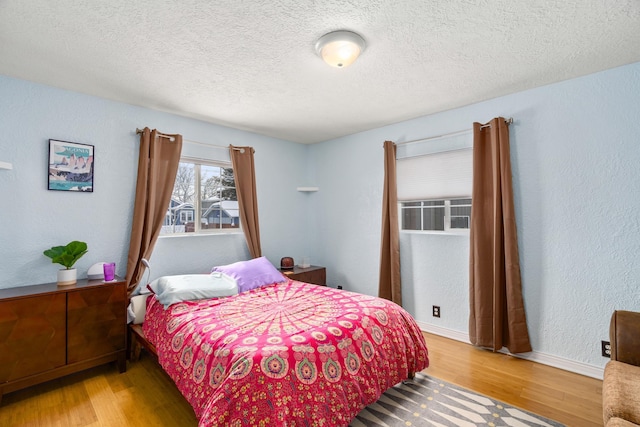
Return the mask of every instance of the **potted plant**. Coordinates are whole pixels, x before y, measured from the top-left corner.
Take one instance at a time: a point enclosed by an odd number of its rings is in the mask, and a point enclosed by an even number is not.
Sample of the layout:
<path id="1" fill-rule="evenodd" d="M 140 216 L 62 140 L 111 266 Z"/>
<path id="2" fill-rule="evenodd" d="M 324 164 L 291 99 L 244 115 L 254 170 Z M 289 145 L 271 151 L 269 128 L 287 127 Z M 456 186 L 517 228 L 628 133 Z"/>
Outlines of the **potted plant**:
<path id="1" fill-rule="evenodd" d="M 44 255 L 52 259 L 52 263 L 58 263 L 66 268 L 58 270 L 57 281 L 58 285 L 71 285 L 77 282 L 77 271 L 73 266 L 82 256 L 88 252 L 86 242 L 73 241 L 64 246 L 56 246 L 44 251 Z"/>

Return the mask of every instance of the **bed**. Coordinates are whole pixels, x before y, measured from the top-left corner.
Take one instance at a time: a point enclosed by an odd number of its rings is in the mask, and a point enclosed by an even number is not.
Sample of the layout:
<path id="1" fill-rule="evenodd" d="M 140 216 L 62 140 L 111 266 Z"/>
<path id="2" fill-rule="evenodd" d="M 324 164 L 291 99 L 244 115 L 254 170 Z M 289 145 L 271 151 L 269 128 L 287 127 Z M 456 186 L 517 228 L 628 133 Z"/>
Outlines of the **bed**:
<path id="1" fill-rule="evenodd" d="M 428 355 L 424 338 L 414 319 L 398 305 L 386 300 L 351 292 L 291 280 L 279 274 L 278 282 L 262 285 L 227 296 L 186 300 L 164 305 L 158 296 L 147 298 L 142 330 L 146 347 L 157 353 L 158 361 L 193 408 L 201 426 L 347 426 L 363 407 L 376 401 L 384 391 L 428 366 Z"/>

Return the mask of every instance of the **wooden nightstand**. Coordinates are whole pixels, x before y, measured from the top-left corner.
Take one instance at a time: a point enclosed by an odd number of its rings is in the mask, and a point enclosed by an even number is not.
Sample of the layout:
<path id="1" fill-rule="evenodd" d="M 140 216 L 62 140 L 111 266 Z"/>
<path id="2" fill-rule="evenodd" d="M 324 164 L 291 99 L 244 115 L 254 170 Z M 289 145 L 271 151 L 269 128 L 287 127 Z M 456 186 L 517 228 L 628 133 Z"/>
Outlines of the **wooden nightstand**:
<path id="1" fill-rule="evenodd" d="M 280 273 L 281 272 L 291 279 L 303 282 L 326 286 L 326 267 L 316 266 L 312 266 L 304 268 L 296 266 L 292 269 L 280 269 Z"/>

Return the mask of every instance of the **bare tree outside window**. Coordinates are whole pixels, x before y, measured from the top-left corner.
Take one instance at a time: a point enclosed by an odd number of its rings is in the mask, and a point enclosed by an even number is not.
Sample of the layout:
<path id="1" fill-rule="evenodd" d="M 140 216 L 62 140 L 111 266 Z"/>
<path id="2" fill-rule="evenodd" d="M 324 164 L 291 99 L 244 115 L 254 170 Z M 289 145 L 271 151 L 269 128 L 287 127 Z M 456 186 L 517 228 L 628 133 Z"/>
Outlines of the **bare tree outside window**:
<path id="1" fill-rule="evenodd" d="M 182 203 L 193 203 L 194 201 L 195 190 L 194 185 L 194 164 L 184 163 L 180 163 L 176 177 L 172 197 L 175 200 Z"/>

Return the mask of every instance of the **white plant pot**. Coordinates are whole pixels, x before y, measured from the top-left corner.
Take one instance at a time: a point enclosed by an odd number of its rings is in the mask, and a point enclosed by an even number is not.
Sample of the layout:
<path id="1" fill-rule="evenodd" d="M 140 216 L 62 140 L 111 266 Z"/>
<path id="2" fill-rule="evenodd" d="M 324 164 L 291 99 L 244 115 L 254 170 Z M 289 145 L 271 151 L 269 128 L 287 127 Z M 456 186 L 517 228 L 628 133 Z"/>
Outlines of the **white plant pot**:
<path id="1" fill-rule="evenodd" d="M 57 285 L 72 285 L 76 283 L 77 279 L 77 270 L 74 268 L 70 269 L 62 269 L 58 270 L 57 277 Z"/>

